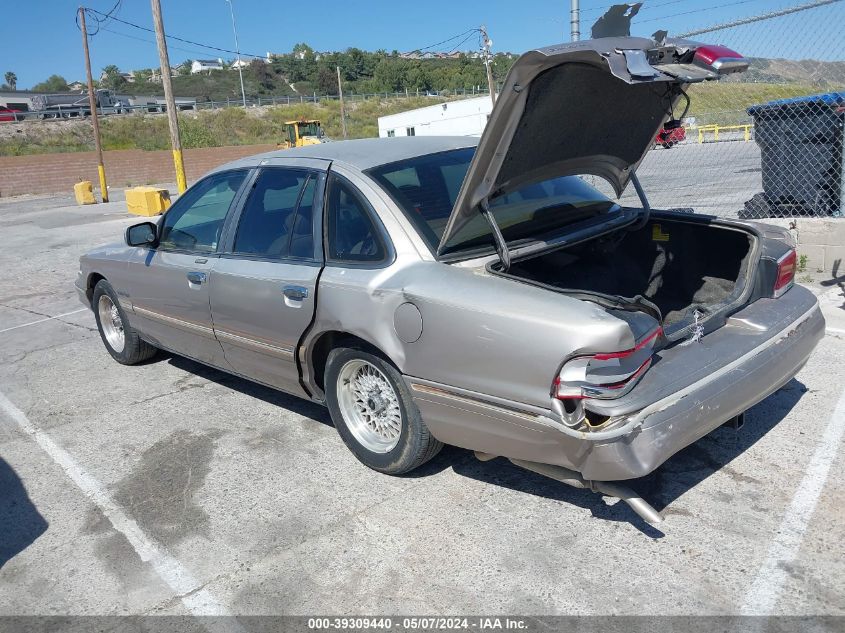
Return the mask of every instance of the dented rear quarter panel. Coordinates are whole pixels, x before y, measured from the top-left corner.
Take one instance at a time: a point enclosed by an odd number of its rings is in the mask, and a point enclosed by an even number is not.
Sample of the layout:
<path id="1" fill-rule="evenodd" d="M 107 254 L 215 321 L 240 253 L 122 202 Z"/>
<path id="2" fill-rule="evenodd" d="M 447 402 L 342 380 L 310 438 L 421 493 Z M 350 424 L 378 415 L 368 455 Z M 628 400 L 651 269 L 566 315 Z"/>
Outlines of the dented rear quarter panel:
<path id="1" fill-rule="evenodd" d="M 327 265 L 320 278 L 315 320 L 303 343 L 303 367 L 310 390 L 320 395 L 310 364 L 314 344 L 323 333 L 335 331 L 353 334 L 380 349 L 408 376 L 549 410 L 551 385 L 564 358 L 581 350 L 628 349 L 636 343 L 629 325 L 598 306 L 532 286 L 488 274 L 482 265 L 464 266 L 436 261 L 390 198 L 367 177 L 339 165 L 333 167 L 362 190 L 372 202 L 395 248 L 395 261 L 378 269 Z M 396 310 L 408 302 L 419 310 L 423 329 L 417 341 L 402 340 L 396 330 Z"/>

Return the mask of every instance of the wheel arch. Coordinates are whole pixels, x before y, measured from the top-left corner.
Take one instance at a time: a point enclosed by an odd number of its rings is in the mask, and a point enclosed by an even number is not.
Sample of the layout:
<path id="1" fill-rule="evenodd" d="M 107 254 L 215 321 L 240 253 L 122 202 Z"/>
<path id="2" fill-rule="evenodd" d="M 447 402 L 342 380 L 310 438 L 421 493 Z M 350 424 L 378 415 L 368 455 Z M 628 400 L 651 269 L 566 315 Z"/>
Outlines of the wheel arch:
<path id="1" fill-rule="evenodd" d="M 340 330 L 327 330 L 315 335 L 311 342 L 307 344 L 305 355 L 305 366 L 309 369 L 306 379 L 310 378 L 310 382 L 322 392 L 324 391 L 324 376 L 327 359 L 331 351 L 339 347 L 356 347 L 376 354 L 384 358 L 400 371 L 402 370 L 392 357 L 380 346 L 376 343 L 351 332 Z"/>
<path id="2" fill-rule="evenodd" d="M 94 289 L 99 282 L 106 279 L 105 276 L 97 272 L 93 272 L 88 275 L 86 283 L 86 295 L 88 299 L 89 303 L 93 304 L 93 297 Z"/>

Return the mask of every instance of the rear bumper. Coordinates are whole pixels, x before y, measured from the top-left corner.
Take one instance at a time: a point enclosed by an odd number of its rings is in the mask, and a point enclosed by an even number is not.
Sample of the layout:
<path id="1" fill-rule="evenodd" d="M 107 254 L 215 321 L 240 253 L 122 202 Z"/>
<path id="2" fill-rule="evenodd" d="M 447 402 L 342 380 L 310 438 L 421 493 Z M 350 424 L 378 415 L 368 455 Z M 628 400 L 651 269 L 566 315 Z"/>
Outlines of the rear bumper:
<path id="1" fill-rule="evenodd" d="M 708 336 L 710 340 L 698 350 L 677 350 L 677 361 L 669 354 L 649 372 L 649 382 L 644 381 L 629 396 L 612 405 L 620 426 L 633 416 L 641 417 L 641 424 L 627 435 L 601 443 L 563 435 L 550 410 L 536 409 L 446 387 L 408 377 L 409 384 L 422 416 L 433 435 L 443 442 L 495 455 L 562 466 L 578 471 L 585 479 L 600 481 L 633 479 L 650 473 L 678 451 L 706 435 L 736 415 L 753 406 L 786 384 L 803 366 L 824 334 L 825 323 L 814 295 L 802 287 L 795 287 L 779 300 L 756 302 L 735 316 L 729 324 Z M 678 364 L 682 358 L 687 365 L 685 374 Z"/>

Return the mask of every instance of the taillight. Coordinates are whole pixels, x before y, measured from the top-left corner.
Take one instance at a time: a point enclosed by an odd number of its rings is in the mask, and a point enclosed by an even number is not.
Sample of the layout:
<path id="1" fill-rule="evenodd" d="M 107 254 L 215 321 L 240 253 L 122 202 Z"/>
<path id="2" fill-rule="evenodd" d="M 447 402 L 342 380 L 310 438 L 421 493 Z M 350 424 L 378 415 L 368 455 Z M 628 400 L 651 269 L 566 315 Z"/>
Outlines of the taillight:
<path id="1" fill-rule="evenodd" d="M 749 67 L 749 62 L 740 54 L 726 47 L 718 45 L 704 45 L 696 49 L 693 59 L 694 64 L 713 70 L 721 74 L 727 74 L 744 71 Z"/>
<path id="2" fill-rule="evenodd" d="M 553 395 L 559 400 L 577 400 L 587 398 L 609 399 L 619 397 L 632 389 L 651 364 L 654 346 L 662 332 L 662 328 L 658 327 L 638 342 L 634 348 L 617 352 L 600 353 L 572 358 L 564 364 L 554 382 Z"/>
<path id="3" fill-rule="evenodd" d="M 784 294 L 793 284 L 797 263 L 797 252 L 793 249 L 777 260 L 777 273 L 773 290 L 773 297 L 777 298 Z"/>

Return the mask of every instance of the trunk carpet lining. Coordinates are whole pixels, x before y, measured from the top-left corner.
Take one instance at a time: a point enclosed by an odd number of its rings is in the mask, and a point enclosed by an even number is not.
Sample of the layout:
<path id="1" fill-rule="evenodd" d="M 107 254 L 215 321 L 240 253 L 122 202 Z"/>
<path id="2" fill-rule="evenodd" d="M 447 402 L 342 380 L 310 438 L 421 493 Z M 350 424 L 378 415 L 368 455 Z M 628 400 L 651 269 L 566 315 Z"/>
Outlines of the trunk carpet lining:
<path id="1" fill-rule="evenodd" d="M 641 294 L 659 307 L 664 318 L 664 328 L 678 329 L 692 322 L 695 310 L 708 314 L 730 299 L 751 248 L 750 237 L 741 232 L 704 225 L 654 221 L 640 231 L 616 235 L 513 264 L 509 272 L 560 288 L 591 291 L 630 297 Z"/>

